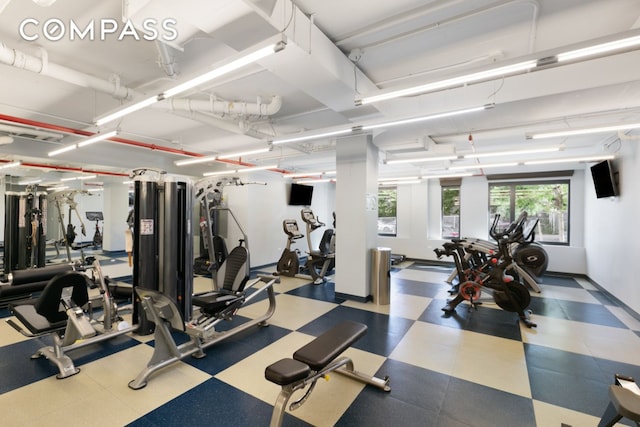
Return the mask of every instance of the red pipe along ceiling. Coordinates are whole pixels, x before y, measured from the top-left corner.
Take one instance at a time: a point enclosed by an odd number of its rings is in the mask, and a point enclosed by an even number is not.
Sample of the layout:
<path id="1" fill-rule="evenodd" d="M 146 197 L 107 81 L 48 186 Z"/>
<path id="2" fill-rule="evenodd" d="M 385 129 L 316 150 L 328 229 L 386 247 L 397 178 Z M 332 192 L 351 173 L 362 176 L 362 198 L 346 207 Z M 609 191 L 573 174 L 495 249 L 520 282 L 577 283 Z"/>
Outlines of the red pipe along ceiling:
<path id="1" fill-rule="evenodd" d="M 92 132 L 48 123 L 39 121 L 1 114 L 0 115 L 0 120 L 18 124 L 80 136 L 90 137 L 97 134 Z M 148 143 L 117 137 L 107 138 L 108 141 L 152 150 L 192 157 L 205 157 L 202 154 L 185 150 Z M 28 163 L 23 162 L 22 165 L 32 167 L 37 167 L 58 170 L 84 172 L 89 172 L 102 175 L 123 176 L 129 176 L 126 174 L 103 171 L 92 171 L 80 168 L 68 167 L 44 164 Z M 245 166 L 250 167 L 255 165 L 238 160 L 226 159 L 220 159 L 215 161 L 241 166 Z M 288 171 L 277 169 L 271 169 L 281 173 L 285 173 Z"/>

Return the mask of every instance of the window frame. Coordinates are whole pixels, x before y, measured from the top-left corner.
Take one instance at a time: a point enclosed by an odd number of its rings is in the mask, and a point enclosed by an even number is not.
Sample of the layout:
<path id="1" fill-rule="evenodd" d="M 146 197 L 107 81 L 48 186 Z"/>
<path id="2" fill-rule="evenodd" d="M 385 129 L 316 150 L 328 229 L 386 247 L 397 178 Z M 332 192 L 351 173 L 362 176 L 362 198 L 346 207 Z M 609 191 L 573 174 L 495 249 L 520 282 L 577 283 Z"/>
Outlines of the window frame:
<path id="1" fill-rule="evenodd" d="M 394 209 L 396 214 L 395 217 L 381 217 L 384 218 L 395 218 L 394 225 L 395 223 L 394 231 L 385 233 L 386 232 L 380 232 L 378 228 L 377 234 L 378 236 L 387 237 L 397 237 L 398 232 L 397 209 L 398 203 L 397 198 L 398 194 L 398 190 L 397 186 L 393 185 L 386 185 L 378 187 L 378 215 L 377 219 L 380 220 L 380 210 L 379 208 L 381 199 L 380 194 L 381 190 L 391 190 L 395 191 L 395 205 Z"/>
<path id="2" fill-rule="evenodd" d="M 441 183 L 441 189 L 440 193 L 441 197 L 440 222 L 440 235 L 441 239 L 460 238 L 461 222 L 461 215 L 460 211 L 461 207 L 461 183 L 453 183 L 449 184 Z M 457 189 L 458 193 L 458 219 L 457 236 L 451 235 L 444 235 L 444 218 L 445 214 L 444 209 L 444 192 L 453 188 Z"/>
<path id="3" fill-rule="evenodd" d="M 493 221 L 493 216 L 491 212 L 491 188 L 497 186 L 509 186 L 509 203 L 509 209 L 513 218 L 509 218 L 509 222 L 515 221 L 516 211 L 516 199 L 515 194 L 517 186 L 548 185 L 560 184 L 561 185 L 567 185 L 567 208 L 566 213 L 567 217 L 566 232 L 567 237 L 566 241 L 550 241 L 542 240 L 537 237 L 535 241 L 544 245 L 565 246 L 570 246 L 571 242 L 571 180 L 565 176 L 541 180 L 522 179 L 520 180 L 516 179 L 489 181 L 488 192 L 489 221 Z"/>

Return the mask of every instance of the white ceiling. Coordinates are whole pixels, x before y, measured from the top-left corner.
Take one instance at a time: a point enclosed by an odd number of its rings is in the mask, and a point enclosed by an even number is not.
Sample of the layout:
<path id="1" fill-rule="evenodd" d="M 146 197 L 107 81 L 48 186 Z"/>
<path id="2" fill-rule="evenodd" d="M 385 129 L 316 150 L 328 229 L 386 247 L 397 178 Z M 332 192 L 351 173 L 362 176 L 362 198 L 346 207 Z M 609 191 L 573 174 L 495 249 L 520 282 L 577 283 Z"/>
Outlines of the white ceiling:
<path id="1" fill-rule="evenodd" d="M 11 56 L 45 58 L 44 75 L 17 65 L 0 64 L 0 115 L 0 160 L 20 160 L 33 166 L 10 170 L 12 175 L 35 176 L 60 167 L 61 171 L 46 175 L 68 175 L 79 168 L 120 174 L 141 166 L 198 176 L 205 172 L 230 168 L 220 161 L 178 168 L 173 162 L 192 156 L 222 154 L 266 147 L 274 137 L 395 118 L 404 118 L 494 103 L 491 110 L 374 132 L 374 143 L 380 148 L 380 176 L 396 176 L 437 173 L 463 161 L 386 165 L 381 161 L 430 155 L 562 146 L 564 152 L 545 155 L 559 157 L 615 152 L 617 133 L 534 141 L 524 138 L 527 132 L 640 121 L 640 50 L 427 94 L 355 107 L 356 97 L 429 82 L 534 57 L 640 28 L 640 0 L 431 0 L 396 0 L 391 2 L 360 0 L 183 0 L 178 4 L 171 0 L 58 0 L 47 8 L 28 0 L 0 0 L 0 59 Z M 285 50 L 187 93 L 184 97 L 207 106 L 214 100 L 228 102 L 234 112 L 173 110 L 168 100 L 98 128 L 95 119 L 132 102 L 159 93 L 282 31 L 288 36 Z M 58 42 L 45 39 L 42 24 L 51 18 L 85 27 L 92 18 L 97 24 L 111 17 L 121 24 L 124 16 L 139 25 L 145 19 L 175 19 L 178 38 L 169 45 L 110 34 L 105 40 L 68 40 L 68 33 Z M 281 171 L 314 171 L 335 169 L 335 144 L 341 140 L 327 138 L 300 143 L 277 145 L 269 152 L 240 159 L 254 165 L 277 164 Z M 46 153 L 82 139 L 70 133 L 118 130 L 122 141 L 100 143 L 50 158 Z M 282 106 L 272 115 L 245 114 L 242 103 L 275 104 L 281 98 Z M 517 172 L 579 168 L 581 164 L 559 164 L 548 166 L 516 166 Z M 19 35 L 19 26 L 27 18 L 37 19 L 41 25 L 26 26 L 28 34 L 40 37 L 29 42 Z M 159 46 L 166 51 L 176 76 L 170 76 L 160 60 Z M 118 99 L 111 94 L 114 87 L 128 88 L 133 99 Z M 514 167 L 486 170 L 495 173 L 514 171 Z M 33 129 L 54 132 L 49 136 L 35 133 Z M 484 162 L 506 161 L 501 157 Z"/>

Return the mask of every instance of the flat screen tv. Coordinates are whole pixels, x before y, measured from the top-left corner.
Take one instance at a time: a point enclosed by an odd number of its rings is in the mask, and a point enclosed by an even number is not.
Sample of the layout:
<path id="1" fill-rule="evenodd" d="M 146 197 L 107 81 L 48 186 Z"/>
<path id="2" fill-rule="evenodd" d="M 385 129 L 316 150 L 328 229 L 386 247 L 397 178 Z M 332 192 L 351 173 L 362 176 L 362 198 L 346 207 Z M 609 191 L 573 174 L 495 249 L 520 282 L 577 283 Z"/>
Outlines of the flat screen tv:
<path id="1" fill-rule="evenodd" d="M 289 201 L 289 205 L 306 206 L 310 206 L 311 204 L 314 186 L 311 186 L 292 183 L 291 185 Z"/>
<path id="2" fill-rule="evenodd" d="M 597 198 L 605 198 L 619 195 L 618 194 L 618 188 L 615 180 L 611 162 L 609 160 L 605 160 L 590 167 Z"/>

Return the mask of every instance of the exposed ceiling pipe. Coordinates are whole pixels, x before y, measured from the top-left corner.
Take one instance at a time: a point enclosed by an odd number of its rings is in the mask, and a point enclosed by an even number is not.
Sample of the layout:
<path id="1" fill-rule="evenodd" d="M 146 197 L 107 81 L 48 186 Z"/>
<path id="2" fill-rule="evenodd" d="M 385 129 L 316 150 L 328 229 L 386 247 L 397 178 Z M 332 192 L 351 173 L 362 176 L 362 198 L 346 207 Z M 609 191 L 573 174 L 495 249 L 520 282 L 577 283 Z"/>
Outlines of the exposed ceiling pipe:
<path id="1" fill-rule="evenodd" d="M 47 76 L 79 86 L 95 89 L 109 94 L 119 99 L 129 99 L 133 97 L 133 91 L 126 87 L 121 86 L 116 82 L 106 81 L 48 61 L 48 55 L 45 49 L 41 49 L 42 58 L 27 54 L 19 50 L 10 48 L 2 42 L 0 42 L 0 63 Z"/>
<path id="2" fill-rule="evenodd" d="M 175 78 L 177 75 L 174 58 L 170 51 L 169 46 L 159 40 L 155 40 L 155 45 L 159 55 L 160 65 L 163 69 L 166 75 L 171 78 Z"/>
<path id="3" fill-rule="evenodd" d="M 181 111 L 174 110 L 174 114 L 187 118 L 225 130 L 232 133 L 246 135 L 258 139 L 264 140 L 273 139 L 273 135 L 266 134 L 255 129 L 247 126 L 245 122 L 241 121 L 239 125 L 218 118 L 201 112 L 189 110 Z"/>
<path id="4" fill-rule="evenodd" d="M 88 173 L 105 176 L 117 176 L 126 177 L 129 175 L 126 173 L 97 170 L 87 169 L 79 167 L 75 167 L 55 165 L 43 164 L 31 162 L 21 162 L 21 167 L 36 168 L 44 169 L 48 170 L 65 171 L 69 171 L 83 173 Z M 0 163 L 9 163 L 13 160 L 8 160 L 0 159 Z"/>
<path id="5" fill-rule="evenodd" d="M 50 138 L 61 139 L 64 135 L 60 133 L 57 133 L 35 129 L 28 127 L 17 126 L 0 123 L 0 131 L 1 131 L 16 135 L 26 134 L 41 138 Z"/>
<path id="6" fill-rule="evenodd" d="M 184 98 L 180 99 L 168 99 L 171 110 L 208 112 L 218 114 L 247 115 L 258 116 L 271 116 L 278 112 L 282 106 L 282 98 L 279 96 L 272 96 L 270 103 L 263 103 L 259 96 L 256 103 L 234 102 L 212 100 L 200 100 Z M 157 106 L 164 107 L 167 103 L 161 103 Z"/>
<path id="7" fill-rule="evenodd" d="M 119 81 L 107 81 L 48 61 L 48 55 L 45 50 L 41 49 L 42 58 L 37 57 L 9 47 L 0 41 L 0 63 L 40 74 L 79 86 L 94 89 L 121 99 L 131 99 L 143 95 L 131 88 L 124 86 L 120 86 Z M 248 103 L 191 100 L 187 99 L 171 101 L 180 101 L 177 105 L 188 104 L 190 110 L 200 110 L 220 114 L 240 114 L 247 110 L 249 115 L 256 115 L 263 116 L 275 114 L 282 107 L 282 99 L 278 96 L 274 96 L 269 104 L 261 103 L 260 98 L 256 104 Z"/>

